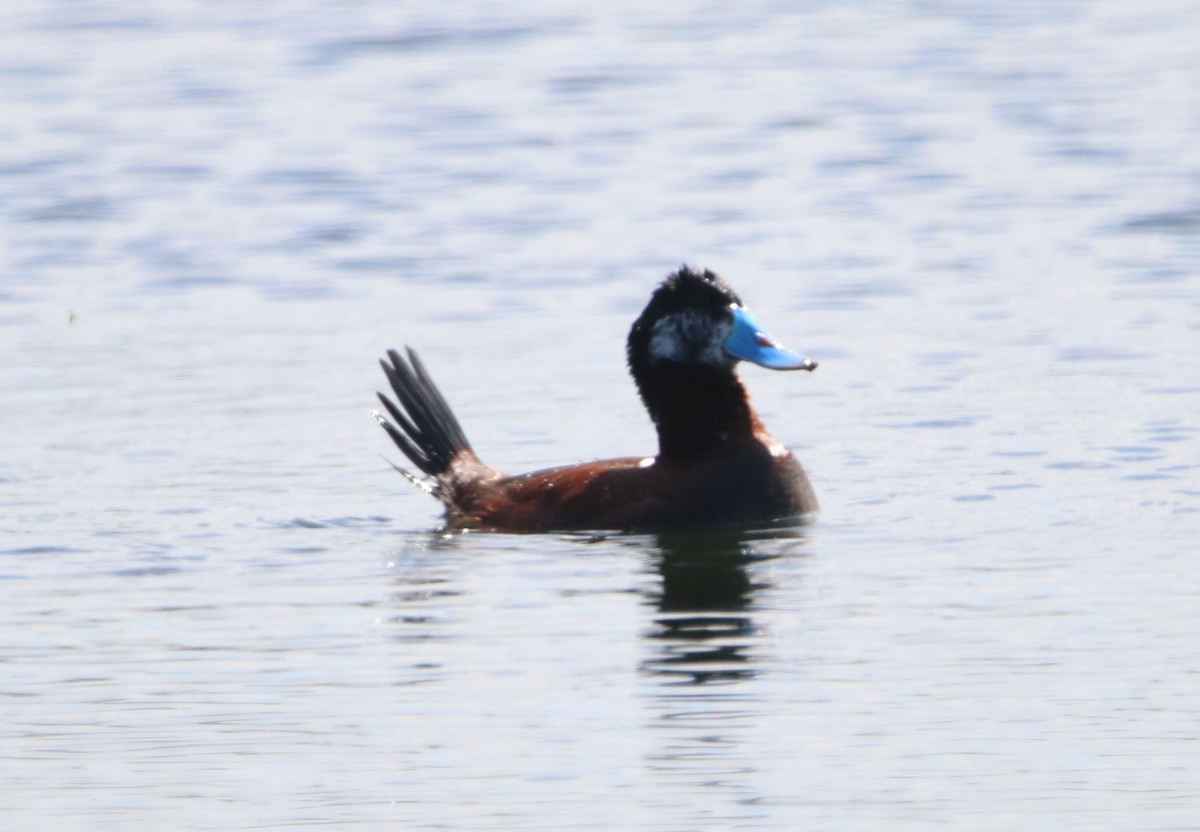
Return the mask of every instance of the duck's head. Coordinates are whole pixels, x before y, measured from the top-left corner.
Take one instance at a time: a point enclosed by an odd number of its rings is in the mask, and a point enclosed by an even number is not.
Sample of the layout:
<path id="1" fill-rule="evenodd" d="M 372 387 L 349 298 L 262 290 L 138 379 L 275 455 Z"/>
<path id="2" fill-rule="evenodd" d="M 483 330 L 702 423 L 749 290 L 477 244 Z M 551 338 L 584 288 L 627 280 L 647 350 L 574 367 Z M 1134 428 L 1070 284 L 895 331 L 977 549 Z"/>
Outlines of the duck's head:
<path id="1" fill-rule="evenodd" d="M 808 358 L 785 348 L 768 335 L 731 287 L 710 270 L 699 271 L 685 266 L 666 278 L 656 291 L 630 331 L 627 344 L 629 367 L 638 381 L 652 368 L 671 364 L 704 367 L 731 374 L 737 363 L 744 360 L 774 370 L 814 370 L 818 364 Z"/>

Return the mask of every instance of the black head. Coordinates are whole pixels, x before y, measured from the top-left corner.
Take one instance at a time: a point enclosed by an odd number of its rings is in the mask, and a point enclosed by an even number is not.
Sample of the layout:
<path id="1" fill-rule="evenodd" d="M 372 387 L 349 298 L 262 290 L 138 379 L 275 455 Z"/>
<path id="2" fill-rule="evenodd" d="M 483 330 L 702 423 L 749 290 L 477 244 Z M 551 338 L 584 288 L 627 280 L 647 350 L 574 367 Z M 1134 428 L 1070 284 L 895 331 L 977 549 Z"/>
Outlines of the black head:
<path id="1" fill-rule="evenodd" d="M 814 369 L 815 363 L 781 347 L 764 332 L 729 284 L 710 270 L 700 271 L 684 266 L 665 279 L 653 294 L 648 304 L 631 329 L 627 343 L 627 358 L 634 377 L 640 381 L 647 369 L 658 364 L 692 365 L 731 373 L 738 360 L 747 360 L 772 369 Z"/>
<path id="2" fill-rule="evenodd" d="M 731 305 L 741 306 L 741 300 L 728 284 L 710 270 L 698 271 L 684 265 L 676 272 L 668 276 L 653 294 L 649 302 L 631 329 L 627 344 L 627 358 L 636 377 L 638 369 L 660 360 L 732 368 L 736 360 L 723 354 L 722 343 L 732 329 Z"/>
<path id="3" fill-rule="evenodd" d="M 764 331 L 730 286 L 711 271 L 698 271 L 685 266 L 667 277 L 654 293 L 628 335 L 627 352 L 630 370 L 659 437 L 659 458 L 680 461 L 702 458 L 729 443 L 748 439 L 754 432 L 755 419 L 744 389 L 733 371 L 738 361 L 746 360 L 775 369 L 814 369 L 815 363 L 776 344 Z"/>

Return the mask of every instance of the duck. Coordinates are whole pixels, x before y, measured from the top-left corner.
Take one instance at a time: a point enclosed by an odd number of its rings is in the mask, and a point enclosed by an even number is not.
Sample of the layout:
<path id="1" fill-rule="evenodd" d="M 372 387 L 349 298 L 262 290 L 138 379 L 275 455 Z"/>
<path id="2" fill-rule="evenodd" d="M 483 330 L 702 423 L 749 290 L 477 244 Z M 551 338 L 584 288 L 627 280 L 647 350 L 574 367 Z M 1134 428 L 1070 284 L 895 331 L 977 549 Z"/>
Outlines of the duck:
<path id="1" fill-rule="evenodd" d="M 507 476 L 480 459 L 416 351 L 406 346 L 406 356 L 390 349 L 380 363 L 395 399 L 377 392 L 387 416 L 375 411 L 376 421 L 420 474 L 392 466 L 444 505 L 447 530 L 519 533 L 572 532 L 648 532 L 720 527 L 759 527 L 804 519 L 819 509 L 816 494 L 798 458 L 763 426 L 735 369 L 743 361 L 776 371 L 815 370 L 818 364 L 772 339 L 729 284 L 716 273 L 684 265 L 661 281 L 629 331 L 626 348 L 627 367 L 658 436 L 658 454 L 597 460 Z"/>

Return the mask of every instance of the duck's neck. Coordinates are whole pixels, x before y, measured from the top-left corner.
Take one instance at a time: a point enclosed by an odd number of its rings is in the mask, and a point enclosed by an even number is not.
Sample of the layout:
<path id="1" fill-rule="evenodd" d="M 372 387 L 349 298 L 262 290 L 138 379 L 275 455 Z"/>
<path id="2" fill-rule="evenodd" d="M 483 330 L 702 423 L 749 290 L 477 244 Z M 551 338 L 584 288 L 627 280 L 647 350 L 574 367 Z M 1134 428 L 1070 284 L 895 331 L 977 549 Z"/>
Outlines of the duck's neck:
<path id="1" fill-rule="evenodd" d="M 666 461 L 685 462 L 716 453 L 728 446 L 752 437 L 758 421 L 739 379 L 730 371 L 692 364 L 659 362 L 634 375 L 640 395 L 657 429 L 659 440 L 659 457 Z"/>

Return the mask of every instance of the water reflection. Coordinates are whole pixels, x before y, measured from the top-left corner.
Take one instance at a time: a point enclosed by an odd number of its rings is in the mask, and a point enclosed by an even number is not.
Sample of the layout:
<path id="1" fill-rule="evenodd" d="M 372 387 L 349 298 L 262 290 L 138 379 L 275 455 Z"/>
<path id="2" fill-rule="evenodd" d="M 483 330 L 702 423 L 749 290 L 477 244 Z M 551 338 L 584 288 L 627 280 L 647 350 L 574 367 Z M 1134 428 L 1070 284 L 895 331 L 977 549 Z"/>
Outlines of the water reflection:
<path id="1" fill-rule="evenodd" d="M 802 539 L 797 527 L 770 530 L 664 534 L 657 537 L 657 571 L 662 581 L 649 598 L 659 611 L 647 636 L 656 647 L 642 669 L 673 684 L 700 684 L 736 681 L 754 676 L 756 670 L 751 651 L 758 628 L 749 612 L 755 593 L 769 587 L 762 577 L 752 577 L 753 565 L 780 556 L 780 542 L 791 548 Z"/>
<path id="2" fill-rule="evenodd" d="M 458 573 L 461 542 L 457 536 L 434 532 L 405 535 L 401 545 L 386 564 L 393 578 L 384 607 L 387 612 L 380 620 L 388 623 L 390 636 L 407 647 L 395 685 L 425 684 L 440 679 L 447 666 L 442 651 L 445 642 L 451 637 L 448 632 L 456 618 L 456 604 L 464 593 Z"/>
<path id="3" fill-rule="evenodd" d="M 765 653 L 764 629 L 756 619 L 757 599 L 771 589 L 762 564 L 798 550 L 804 542 L 800 528 L 664 535 L 657 538 L 654 566 L 661 581 L 648 595 L 653 623 L 644 636 L 648 655 L 641 670 L 654 684 L 646 691 L 649 734 L 657 739 L 646 757 L 646 769 L 665 787 L 689 795 L 693 810 L 715 823 L 740 824 L 765 816 L 755 776 L 762 764 L 752 737 L 756 725 L 763 722 L 770 698 L 755 682 L 770 662 Z M 703 806 L 695 804 L 701 794 Z"/>

